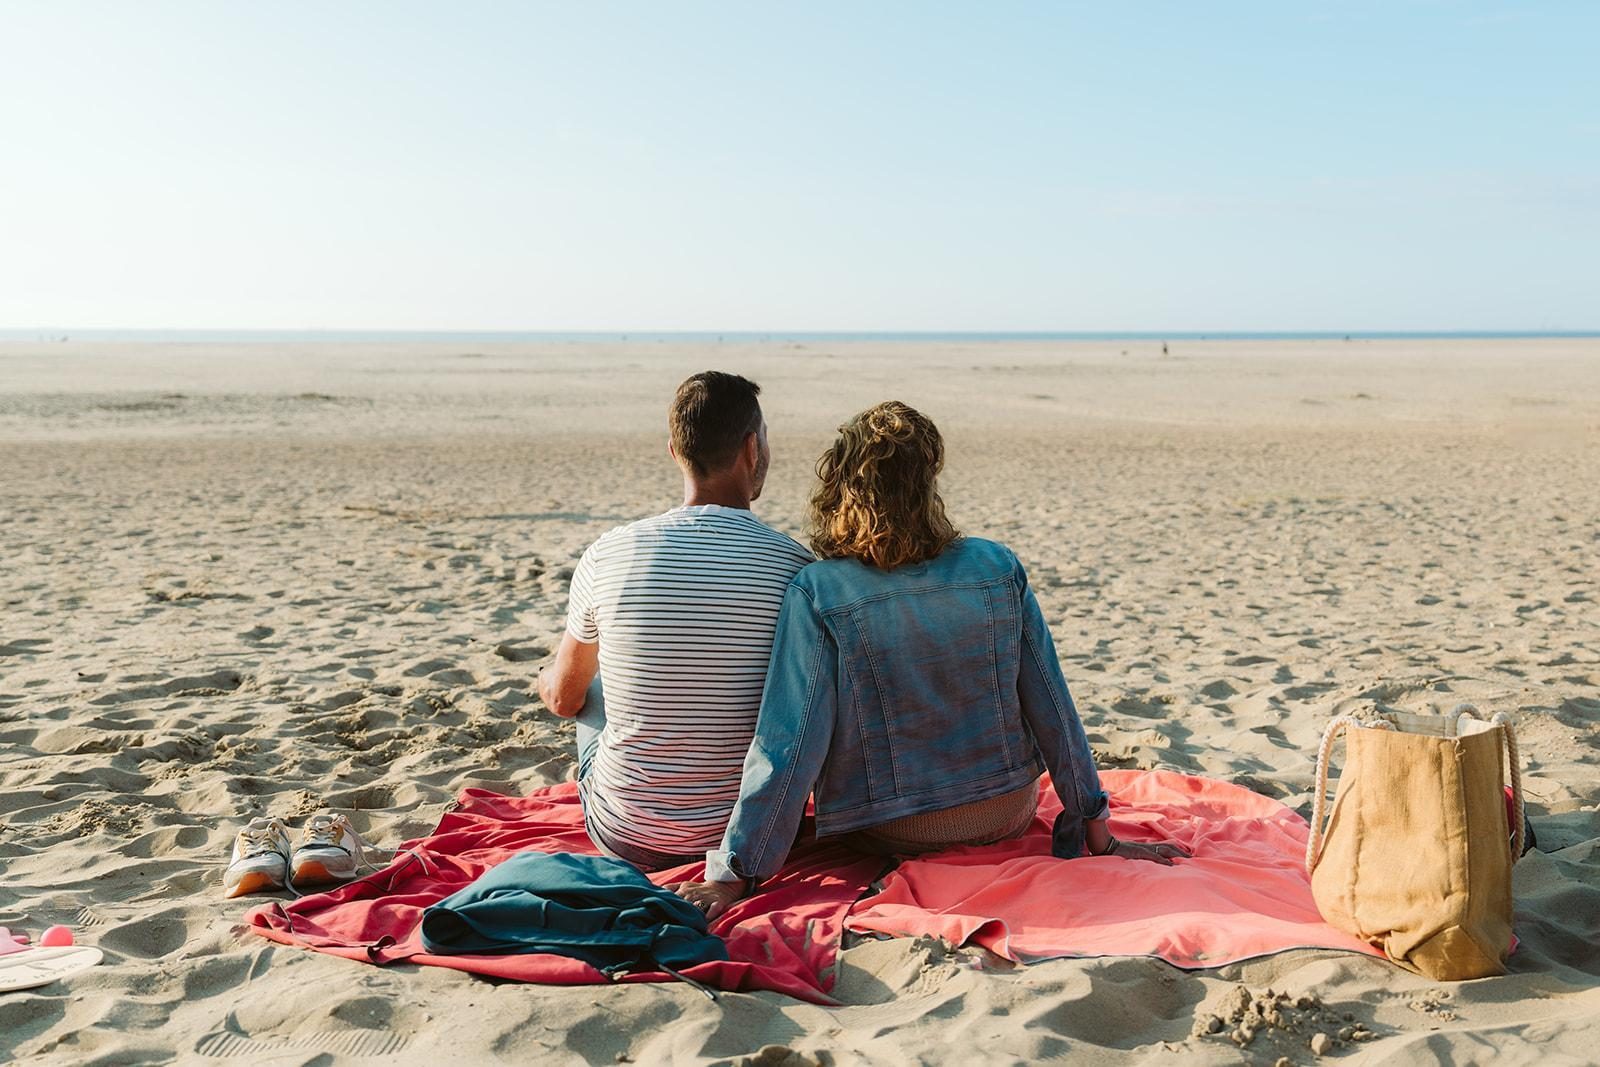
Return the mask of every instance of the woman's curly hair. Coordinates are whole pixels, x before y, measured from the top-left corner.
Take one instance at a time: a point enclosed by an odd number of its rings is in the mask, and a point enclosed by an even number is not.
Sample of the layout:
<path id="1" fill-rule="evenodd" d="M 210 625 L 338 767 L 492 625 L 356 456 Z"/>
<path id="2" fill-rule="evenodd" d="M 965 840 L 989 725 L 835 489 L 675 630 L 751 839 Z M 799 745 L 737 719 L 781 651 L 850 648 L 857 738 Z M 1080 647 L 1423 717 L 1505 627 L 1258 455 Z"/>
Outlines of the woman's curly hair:
<path id="1" fill-rule="evenodd" d="M 935 482 L 944 465 L 943 439 L 932 420 L 904 403 L 888 400 L 862 412 L 839 428 L 839 437 L 817 462 L 818 485 L 810 500 L 811 545 L 819 559 L 852 558 L 884 570 L 933 559 L 961 536 L 948 519 Z"/>

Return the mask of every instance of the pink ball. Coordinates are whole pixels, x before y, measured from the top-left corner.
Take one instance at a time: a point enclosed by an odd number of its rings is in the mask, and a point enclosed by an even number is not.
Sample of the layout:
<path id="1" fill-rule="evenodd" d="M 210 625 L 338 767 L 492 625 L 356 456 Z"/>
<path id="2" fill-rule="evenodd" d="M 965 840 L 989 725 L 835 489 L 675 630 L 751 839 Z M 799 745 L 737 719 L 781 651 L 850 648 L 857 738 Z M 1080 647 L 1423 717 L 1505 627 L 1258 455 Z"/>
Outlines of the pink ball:
<path id="1" fill-rule="evenodd" d="M 45 930 L 40 939 L 39 944 L 44 947 L 66 947 L 74 944 L 74 936 L 71 928 L 63 925 L 54 925 Z"/>

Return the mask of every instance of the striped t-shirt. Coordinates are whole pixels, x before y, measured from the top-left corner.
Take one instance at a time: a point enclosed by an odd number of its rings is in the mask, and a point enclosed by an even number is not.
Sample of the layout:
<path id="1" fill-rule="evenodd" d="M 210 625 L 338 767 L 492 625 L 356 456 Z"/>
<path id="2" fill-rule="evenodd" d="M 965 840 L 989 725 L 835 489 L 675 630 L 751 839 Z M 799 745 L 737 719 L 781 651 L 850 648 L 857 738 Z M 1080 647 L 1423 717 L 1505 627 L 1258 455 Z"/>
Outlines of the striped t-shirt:
<path id="1" fill-rule="evenodd" d="M 708 505 L 683 507 L 609 531 L 586 550 L 571 580 L 567 631 L 585 643 L 600 642 L 599 667 L 607 720 L 591 765 L 579 786 L 587 820 L 608 838 L 669 855 L 692 855 L 718 846 L 738 796 L 743 762 L 752 741 L 779 611 L 790 580 L 813 556 L 797 542 L 765 525 L 748 510 Z"/>

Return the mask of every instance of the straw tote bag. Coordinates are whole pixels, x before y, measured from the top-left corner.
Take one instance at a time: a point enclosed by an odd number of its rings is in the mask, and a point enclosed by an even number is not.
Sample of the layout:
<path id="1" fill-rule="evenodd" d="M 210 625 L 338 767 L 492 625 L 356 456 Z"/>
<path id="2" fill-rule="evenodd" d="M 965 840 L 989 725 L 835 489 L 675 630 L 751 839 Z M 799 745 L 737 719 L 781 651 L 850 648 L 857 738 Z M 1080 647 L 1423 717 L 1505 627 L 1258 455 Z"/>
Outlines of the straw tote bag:
<path id="1" fill-rule="evenodd" d="M 1383 949 L 1390 960 L 1434 980 L 1462 980 L 1502 973 L 1512 940 L 1511 866 L 1521 853 L 1524 822 L 1518 752 L 1513 728 L 1503 714 L 1484 722 L 1465 704 L 1450 715 L 1381 714 L 1369 721 L 1342 716 L 1328 726 L 1317 756 L 1317 782 L 1307 860 L 1313 895 L 1323 918 L 1331 925 Z M 1329 752 L 1340 734 L 1345 735 L 1347 754 L 1331 813 L 1324 827 Z M 1508 772 L 1514 814 L 1509 820 L 1502 781 Z"/>

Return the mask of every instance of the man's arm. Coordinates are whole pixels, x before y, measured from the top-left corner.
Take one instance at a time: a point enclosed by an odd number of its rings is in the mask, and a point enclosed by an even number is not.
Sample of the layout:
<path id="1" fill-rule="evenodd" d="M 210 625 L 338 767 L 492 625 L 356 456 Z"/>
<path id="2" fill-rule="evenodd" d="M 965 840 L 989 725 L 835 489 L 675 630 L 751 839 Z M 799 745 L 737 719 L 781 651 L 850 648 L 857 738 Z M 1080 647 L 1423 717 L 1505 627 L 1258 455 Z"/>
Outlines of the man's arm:
<path id="1" fill-rule="evenodd" d="M 548 709 L 559 717 L 572 718 L 581 713 L 586 701 L 586 692 L 598 669 L 599 630 L 593 604 L 594 580 L 600 541 L 586 549 L 574 570 L 569 590 L 566 629 L 554 662 L 540 671 L 537 688 L 541 699 Z"/>
<path id="2" fill-rule="evenodd" d="M 538 679 L 539 696 L 547 708 L 556 715 L 565 718 L 573 718 L 583 709 L 587 690 L 598 670 L 598 642 L 582 642 L 570 632 L 564 635 L 553 664 L 541 670 Z"/>

